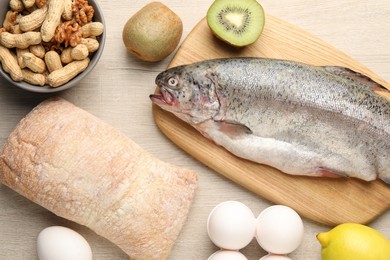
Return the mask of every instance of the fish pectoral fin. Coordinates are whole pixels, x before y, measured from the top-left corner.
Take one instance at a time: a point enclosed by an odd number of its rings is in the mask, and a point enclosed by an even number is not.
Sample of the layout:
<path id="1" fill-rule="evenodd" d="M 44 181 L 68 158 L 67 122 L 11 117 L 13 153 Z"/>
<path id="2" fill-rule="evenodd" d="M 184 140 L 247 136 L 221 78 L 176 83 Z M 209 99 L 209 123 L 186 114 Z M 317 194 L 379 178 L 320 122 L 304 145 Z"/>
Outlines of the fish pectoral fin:
<path id="1" fill-rule="evenodd" d="M 217 126 L 219 131 L 223 133 L 227 136 L 233 139 L 238 137 L 250 134 L 252 134 L 252 132 L 247 126 L 240 124 L 236 123 L 232 123 L 224 121 L 215 121 L 215 123 Z"/>
<path id="2" fill-rule="evenodd" d="M 325 167 L 320 167 L 322 166 L 318 167 L 318 175 L 322 177 L 339 178 L 345 178 L 349 176 L 345 173 L 340 171 L 338 171 Z"/>
<path id="3" fill-rule="evenodd" d="M 337 66 L 323 66 L 323 67 L 326 71 L 331 73 L 357 82 L 365 86 L 369 89 L 373 91 L 384 91 L 390 93 L 390 91 L 386 88 L 373 80 L 367 76 L 345 67 Z"/>

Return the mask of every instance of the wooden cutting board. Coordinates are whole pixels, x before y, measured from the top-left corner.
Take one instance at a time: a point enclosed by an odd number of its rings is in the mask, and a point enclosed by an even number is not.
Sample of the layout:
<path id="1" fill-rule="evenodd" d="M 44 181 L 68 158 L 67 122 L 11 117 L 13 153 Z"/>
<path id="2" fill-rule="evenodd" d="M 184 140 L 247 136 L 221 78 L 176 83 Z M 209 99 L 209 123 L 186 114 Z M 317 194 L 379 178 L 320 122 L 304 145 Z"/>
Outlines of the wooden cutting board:
<path id="1" fill-rule="evenodd" d="M 338 179 L 290 176 L 270 167 L 238 158 L 203 137 L 189 125 L 167 112 L 154 105 L 153 112 L 156 123 L 163 133 L 177 145 L 198 160 L 219 173 L 251 191 L 275 203 L 289 206 L 296 210 L 300 215 L 321 223 L 332 225 L 348 222 L 368 223 L 374 219 L 390 207 L 390 187 L 378 180 L 370 183 L 354 179 Z M 184 41 L 169 65 L 170 67 L 208 59 L 226 57 L 249 56 L 288 59 L 316 65 L 335 65 L 348 67 L 366 75 L 390 89 L 390 85 L 364 66 L 328 44 L 302 30 L 275 17 L 267 15 L 265 29 L 259 40 L 253 45 L 240 49 L 228 46 L 214 37 L 208 27 L 205 18 L 197 25 Z M 390 99 L 390 95 L 382 93 Z"/>

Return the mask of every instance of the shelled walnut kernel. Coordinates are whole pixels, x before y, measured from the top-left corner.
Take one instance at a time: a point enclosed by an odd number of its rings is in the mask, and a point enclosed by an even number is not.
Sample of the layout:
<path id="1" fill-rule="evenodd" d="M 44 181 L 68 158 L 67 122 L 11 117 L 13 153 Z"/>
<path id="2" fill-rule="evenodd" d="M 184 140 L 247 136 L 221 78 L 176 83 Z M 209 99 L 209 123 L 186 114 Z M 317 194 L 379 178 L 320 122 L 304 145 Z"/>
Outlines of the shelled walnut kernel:
<path id="1" fill-rule="evenodd" d="M 74 47 L 78 45 L 81 41 L 82 35 L 82 30 L 80 25 L 75 20 L 71 20 L 63 23 L 58 26 L 57 26 L 54 38 L 57 43 L 64 43 L 65 48 L 66 47 L 70 46 Z"/>
<path id="2" fill-rule="evenodd" d="M 92 21 L 92 19 L 94 15 L 94 11 L 93 7 L 89 5 L 87 0 L 75 0 L 73 4 L 73 6 L 72 10 L 75 18 L 78 23 L 82 26 Z"/>

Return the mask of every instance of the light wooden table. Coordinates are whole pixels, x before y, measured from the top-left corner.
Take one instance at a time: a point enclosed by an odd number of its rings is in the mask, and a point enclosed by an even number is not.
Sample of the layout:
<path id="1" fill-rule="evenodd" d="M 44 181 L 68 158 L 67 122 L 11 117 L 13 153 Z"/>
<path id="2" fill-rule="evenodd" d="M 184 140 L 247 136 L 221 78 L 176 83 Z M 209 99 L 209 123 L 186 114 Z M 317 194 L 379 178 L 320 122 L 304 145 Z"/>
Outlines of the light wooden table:
<path id="1" fill-rule="evenodd" d="M 118 0 L 120 1 L 100 0 L 107 24 L 107 40 L 102 58 L 92 73 L 76 87 L 57 94 L 97 116 L 120 130 L 148 151 L 165 161 L 196 170 L 199 174 L 199 188 L 187 222 L 178 239 L 169 259 L 206 259 L 217 249 L 209 240 L 206 231 L 206 222 L 209 213 L 214 206 L 225 200 L 238 200 L 249 206 L 256 215 L 272 204 L 242 188 L 204 166 L 179 149 L 164 136 L 155 125 L 151 111 L 151 103 L 148 97 L 155 89 L 154 80 L 157 73 L 165 69 L 171 57 L 161 62 L 152 64 L 139 61 L 128 54 L 122 43 L 122 29 L 127 19 L 149 1 Z M 387 81 L 390 81 L 390 5 L 388 0 L 328 0 L 324 1 L 310 0 L 261 0 L 265 11 L 304 29 L 342 50 L 365 65 Z M 43 228 L 53 225 L 63 225 L 74 229 L 82 234 L 90 242 L 94 255 L 94 259 L 116 260 L 129 258 L 119 248 L 85 228 L 76 224 L 57 217 L 44 209 L 32 203 L 1 184 L 0 187 L 0 260 L 36 259 L 36 237 Z M 0 145 L 3 145 L 9 134 L 20 119 L 41 101 L 53 95 L 31 93 L 15 88 L 0 77 Z M 184 27 L 183 39 L 206 13 L 213 0 L 182 1 L 178 0 L 167 0 L 163 2 L 182 18 Z M 330 228 L 304 219 L 305 231 L 303 243 L 290 257 L 297 260 L 320 260 L 320 246 L 315 237 L 317 233 Z M 388 211 L 370 224 L 390 238 L 390 212 Z M 266 254 L 255 241 L 242 251 L 250 260 L 256 260 Z"/>

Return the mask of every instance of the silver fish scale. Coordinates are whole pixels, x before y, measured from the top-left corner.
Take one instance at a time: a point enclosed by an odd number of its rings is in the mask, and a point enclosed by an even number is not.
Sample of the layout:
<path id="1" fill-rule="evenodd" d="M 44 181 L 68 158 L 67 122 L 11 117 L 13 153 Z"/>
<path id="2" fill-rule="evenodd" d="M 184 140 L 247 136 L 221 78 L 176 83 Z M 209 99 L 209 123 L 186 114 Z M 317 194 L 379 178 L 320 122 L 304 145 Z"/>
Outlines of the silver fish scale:
<path id="1" fill-rule="evenodd" d="M 226 121 L 244 125 L 250 129 L 254 135 L 281 141 L 291 144 L 301 152 L 314 152 L 325 158 L 331 158 L 341 164 L 349 165 L 354 160 L 354 167 L 363 171 L 366 176 L 358 176 L 364 179 L 372 179 L 376 174 L 378 167 L 385 167 L 383 161 L 379 162 L 378 155 L 382 154 L 389 159 L 390 143 L 390 103 L 364 86 L 351 80 L 331 73 L 320 67 L 315 67 L 293 62 L 283 61 L 272 61 L 265 59 L 249 59 L 243 58 L 216 65 L 214 72 L 218 81 L 217 91 L 222 100 L 225 100 L 226 112 L 224 117 Z M 334 169 L 342 172 L 347 171 L 335 164 Z"/>
<path id="2" fill-rule="evenodd" d="M 161 107 L 176 114 L 180 118 L 189 123 L 204 135 L 239 157 L 269 165 L 290 174 L 320 176 L 331 173 L 356 177 L 368 181 L 380 178 L 390 185 L 390 102 L 372 91 L 369 87 L 376 84 L 358 74 L 343 68 L 333 67 L 317 67 L 290 61 L 255 58 L 235 58 L 227 59 L 211 60 L 173 68 L 160 74 L 156 80 L 157 85 L 172 92 L 185 91 L 189 97 L 198 94 L 197 103 L 191 99 L 178 100 L 178 106 L 157 102 Z M 166 84 L 172 76 L 179 80 L 178 87 L 171 88 Z M 184 107 L 193 107 L 189 117 L 185 115 Z"/>
<path id="3" fill-rule="evenodd" d="M 283 104 L 301 107 L 306 106 L 317 108 L 333 113 L 341 114 L 354 120 L 358 120 L 369 124 L 377 130 L 386 132 L 390 136 L 390 102 L 384 101 L 384 98 L 374 93 L 365 87 L 345 78 L 326 72 L 322 67 L 315 67 L 293 62 L 279 61 L 272 63 L 265 59 L 238 59 L 237 61 L 214 67 L 218 78 L 219 90 L 223 96 L 227 96 L 229 111 L 232 118 L 239 117 L 247 117 L 249 111 L 257 111 L 250 108 L 263 106 L 263 102 L 268 101 L 279 102 Z M 245 66 L 240 65 L 247 62 Z"/>

